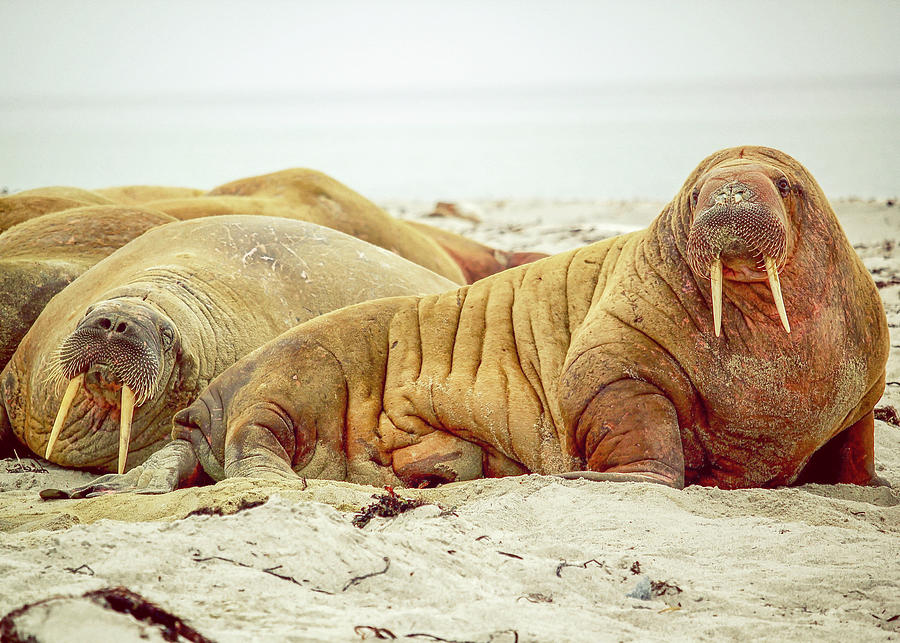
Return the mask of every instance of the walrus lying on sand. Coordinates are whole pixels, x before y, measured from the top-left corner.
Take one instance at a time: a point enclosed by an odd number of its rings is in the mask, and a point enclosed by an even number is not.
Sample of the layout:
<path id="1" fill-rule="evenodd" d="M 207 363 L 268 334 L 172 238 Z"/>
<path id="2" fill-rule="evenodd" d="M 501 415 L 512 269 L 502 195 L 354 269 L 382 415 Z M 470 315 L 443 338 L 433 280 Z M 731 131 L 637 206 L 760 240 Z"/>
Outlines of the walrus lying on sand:
<path id="1" fill-rule="evenodd" d="M 27 331 L 50 299 L 79 275 L 96 263 L 150 228 L 176 221 L 173 217 L 146 209 L 113 205 L 102 205 L 78 208 L 41 216 L 16 225 L 0 234 L 0 351 L 0 371 L 4 367 Z"/>
<path id="2" fill-rule="evenodd" d="M 548 258 L 442 294 L 368 302 L 312 320 L 271 341 L 225 371 L 189 406 L 175 415 L 173 442 L 128 476 L 103 478 L 75 491 L 75 495 L 124 490 L 166 491 L 201 467 L 215 479 L 228 476 L 336 478 L 377 485 L 421 485 L 530 472 L 599 479 L 652 481 L 674 486 L 769 487 L 805 481 L 874 484 L 873 407 L 883 392 L 888 336 L 885 314 L 873 281 L 853 251 L 820 188 L 805 168 L 780 151 L 757 146 L 723 150 L 704 160 L 649 228 Z"/>
<path id="3" fill-rule="evenodd" d="M 470 283 L 487 275 L 546 256 L 542 253 L 523 253 L 507 252 L 482 245 L 451 232 L 394 218 L 366 198 L 334 179 L 318 171 L 298 168 L 233 181 L 205 193 L 188 188 L 152 186 L 122 186 L 91 191 L 62 187 L 33 190 L 0 198 L 0 231 L 7 220 L 9 225 L 54 211 L 97 203 L 137 205 L 163 212 L 181 220 L 217 215 L 246 214 L 282 217 L 312 222 L 341 231 L 387 249 L 452 280 L 459 284 Z"/>
<path id="4" fill-rule="evenodd" d="M 338 232 L 305 222 L 258 216 L 226 216 L 174 223 L 151 230 L 86 271 L 46 306 L 0 376 L 0 427 L 6 415 L 13 434 L 33 451 L 60 465 L 123 471 L 127 460 L 133 467 L 163 445 L 175 411 L 191 402 L 214 377 L 246 353 L 295 325 L 323 313 L 372 298 L 439 292 L 455 284 L 394 254 Z M 59 380 L 69 379 L 64 395 Z"/>

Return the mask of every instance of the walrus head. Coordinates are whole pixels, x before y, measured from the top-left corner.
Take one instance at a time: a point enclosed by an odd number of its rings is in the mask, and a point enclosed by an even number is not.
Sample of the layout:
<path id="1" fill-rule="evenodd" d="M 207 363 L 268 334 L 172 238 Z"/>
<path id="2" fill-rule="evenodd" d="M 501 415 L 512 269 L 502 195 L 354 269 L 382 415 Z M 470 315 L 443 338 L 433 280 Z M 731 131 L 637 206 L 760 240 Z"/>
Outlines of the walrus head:
<path id="1" fill-rule="evenodd" d="M 710 280 L 715 334 L 719 337 L 721 330 L 723 279 L 735 282 L 768 282 L 784 330 L 790 334 L 790 326 L 780 284 L 779 273 L 785 268 L 794 247 L 795 226 L 790 217 L 789 200 L 794 189 L 791 180 L 782 170 L 764 163 L 737 160 L 717 165 L 699 177 L 691 193 L 690 206 L 692 215 L 687 241 L 687 260 L 693 272 L 698 276 Z"/>
<path id="2" fill-rule="evenodd" d="M 134 408 L 143 404 L 157 395 L 174 362 L 171 356 L 177 354 L 180 342 L 176 326 L 166 315 L 147 302 L 130 298 L 104 300 L 90 307 L 76 329 L 63 340 L 56 353 L 50 376 L 69 380 L 46 447 L 45 458 L 49 457 L 77 392 L 83 388 L 95 407 L 112 411 L 118 406 L 120 417 L 120 433 L 118 463 L 118 473 L 123 473 L 128 452 Z"/>

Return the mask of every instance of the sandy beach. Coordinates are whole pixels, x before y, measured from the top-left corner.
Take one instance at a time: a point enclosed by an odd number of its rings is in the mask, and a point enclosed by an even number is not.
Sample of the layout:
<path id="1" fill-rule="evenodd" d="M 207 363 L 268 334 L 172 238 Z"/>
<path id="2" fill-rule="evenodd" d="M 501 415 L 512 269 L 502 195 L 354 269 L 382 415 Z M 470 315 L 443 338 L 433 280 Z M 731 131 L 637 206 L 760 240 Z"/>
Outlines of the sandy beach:
<path id="1" fill-rule="evenodd" d="M 375 517 L 359 528 L 353 518 L 386 490 L 340 482 L 274 483 L 240 479 L 158 496 L 126 495 L 44 502 L 37 495 L 42 488 L 70 486 L 91 479 L 90 473 L 59 469 L 20 448 L 18 458 L 0 460 L 0 617 L 29 603 L 62 596 L 16 621 L 40 641 L 163 640 L 159 629 L 79 596 L 101 588 L 123 587 L 158 605 L 210 640 L 226 642 L 391 640 L 475 642 L 550 641 L 745 640 L 900 641 L 900 428 L 876 420 L 876 470 L 892 487 L 866 488 L 846 485 L 729 491 L 700 487 L 676 490 L 648 484 L 575 481 L 533 476 L 455 483 L 437 489 L 397 491 L 404 498 L 422 499 L 423 505 L 392 517 Z M 501 249 L 557 252 L 645 226 L 661 209 L 662 203 L 510 200 L 456 204 L 457 216 L 432 216 L 434 201 L 388 201 L 381 204 L 394 215 L 442 226 Z M 843 200 L 832 203 L 849 237 L 880 287 L 892 335 L 887 390 L 878 407 L 900 406 L 900 209 L 887 201 Z"/>

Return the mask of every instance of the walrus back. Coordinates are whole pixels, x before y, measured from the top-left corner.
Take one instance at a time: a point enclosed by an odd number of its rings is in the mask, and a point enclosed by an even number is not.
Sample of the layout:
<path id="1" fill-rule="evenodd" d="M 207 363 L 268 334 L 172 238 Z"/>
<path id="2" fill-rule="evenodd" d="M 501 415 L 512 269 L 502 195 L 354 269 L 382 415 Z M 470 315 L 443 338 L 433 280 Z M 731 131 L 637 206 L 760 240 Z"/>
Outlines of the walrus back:
<path id="1" fill-rule="evenodd" d="M 394 400 L 417 399 L 416 410 L 427 423 L 479 444 L 499 445 L 499 453 L 531 471 L 545 473 L 572 469 L 563 440 L 556 387 L 574 334 L 584 320 L 593 302 L 601 295 L 623 252 L 634 246 L 642 233 L 638 232 L 616 237 L 500 273 L 453 292 L 421 298 L 414 318 L 394 321 L 415 328 L 405 335 L 413 340 L 400 352 L 402 365 L 389 371 L 384 404 L 389 409 Z"/>
<path id="2" fill-rule="evenodd" d="M 230 370 L 253 374 L 240 384 L 214 382 L 211 388 L 244 388 L 234 399 L 250 396 L 271 369 L 266 364 L 281 342 L 292 342 L 290 371 L 295 373 L 307 352 L 323 351 L 335 365 L 333 377 L 344 381 L 319 392 L 313 383 L 305 395 L 309 404 L 335 404 L 335 408 L 318 409 L 323 416 L 343 416 L 334 436 L 319 435 L 319 441 L 330 445 L 331 458 L 342 443 L 348 478 L 397 482 L 383 463 L 391 461 L 392 453 L 439 431 L 486 449 L 484 476 L 528 472 L 548 473 L 571 470 L 574 465 L 563 442 L 555 385 L 566 357 L 572 332 L 577 329 L 625 250 L 637 243 L 641 233 L 631 233 L 489 276 L 471 285 L 424 297 L 380 300 L 337 311 L 297 327 L 260 350 L 255 370 L 250 364 L 256 353 Z M 346 444 L 338 429 L 344 425 L 354 438 Z M 347 390 L 347 398 L 339 402 L 331 390 Z M 372 444 L 372 452 L 356 452 L 356 444 Z M 294 411 L 306 415 L 306 404 Z M 293 405 L 285 395 L 284 406 Z"/>

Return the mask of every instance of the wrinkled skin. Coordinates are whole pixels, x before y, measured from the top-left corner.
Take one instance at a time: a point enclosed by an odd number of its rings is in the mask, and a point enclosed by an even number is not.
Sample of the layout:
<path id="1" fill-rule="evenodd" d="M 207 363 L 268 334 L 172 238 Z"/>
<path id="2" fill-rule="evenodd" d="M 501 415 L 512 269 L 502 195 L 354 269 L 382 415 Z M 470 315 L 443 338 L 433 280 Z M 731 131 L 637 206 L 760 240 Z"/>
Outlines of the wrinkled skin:
<path id="1" fill-rule="evenodd" d="M 78 276 L 99 261 L 147 230 L 177 220 L 162 213 L 140 208 L 105 205 L 79 208 L 42 216 L 20 223 L 0 235 L 0 320 L 0 371 L 5 366 L 23 336 L 51 298 Z"/>
<path id="2" fill-rule="evenodd" d="M 42 456 L 68 379 L 82 377 L 50 460 L 64 466 L 116 471 L 122 393 L 127 384 L 137 399 L 127 467 L 136 466 L 161 446 L 171 429 L 171 414 L 189 403 L 218 374 L 248 352 L 292 326 L 325 312 L 376 297 L 436 292 L 453 286 L 451 282 L 384 250 L 332 230 L 304 222 L 256 216 L 230 216 L 174 223 L 151 230 L 85 272 L 47 305 L 0 376 L 0 397 L 15 437 Z"/>
<path id="3" fill-rule="evenodd" d="M 442 294 L 370 302 L 326 315 L 290 330 L 225 371 L 193 403 L 175 416 L 174 441 L 131 477 L 107 480 L 75 490 L 76 495 L 135 489 L 157 493 L 189 480 L 201 467 L 215 479 L 232 476 L 335 478 L 370 484 L 421 486 L 457 480 L 531 472 L 612 480 L 644 480 L 673 486 L 768 487 L 804 482 L 875 484 L 872 409 L 883 392 L 888 336 L 884 311 L 874 283 L 853 251 L 815 180 L 799 163 L 775 149 L 748 147 L 724 150 L 703 161 L 650 228 L 541 260 Z M 782 230 L 777 266 L 791 332 L 787 332 L 774 303 L 770 277 L 759 261 L 773 249 L 720 228 L 744 216 L 733 183 L 752 187 L 742 192 L 768 229 Z M 723 305 L 720 336 L 715 333 L 708 263 L 716 256 L 723 264 Z M 692 234 L 715 240 L 712 254 L 689 256 L 688 242 Z M 737 204 L 712 228 L 712 207 L 725 203 Z"/>

